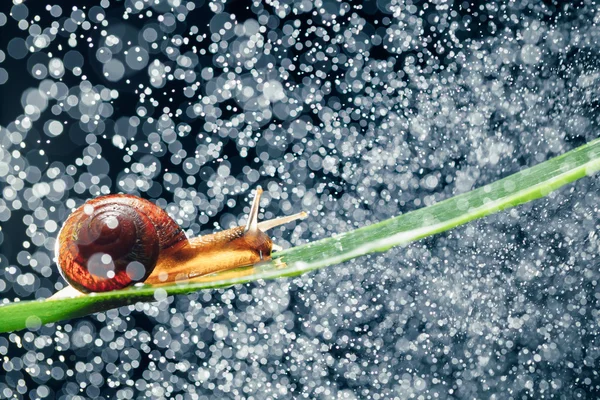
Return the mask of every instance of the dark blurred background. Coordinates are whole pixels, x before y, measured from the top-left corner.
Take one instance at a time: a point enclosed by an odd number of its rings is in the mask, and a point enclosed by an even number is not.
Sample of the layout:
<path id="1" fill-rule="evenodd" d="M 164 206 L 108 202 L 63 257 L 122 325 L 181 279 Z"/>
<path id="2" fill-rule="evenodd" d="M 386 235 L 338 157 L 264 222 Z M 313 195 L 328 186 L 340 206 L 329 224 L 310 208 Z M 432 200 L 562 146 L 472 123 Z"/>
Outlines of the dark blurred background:
<path id="1" fill-rule="evenodd" d="M 57 230 L 72 208 L 101 193 L 129 192 L 156 202 L 174 216 L 190 235 L 236 225 L 248 207 L 249 193 L 259 184 L 266 188 L 264 218 L 306 210 L 312 214 L 306 222 L 274 232 L 276 242 L 286 247 L 356 228 L 448 198 L 548 159 L 598 137 L 598 10 L 596 2 L 502 1 L 323 2 L 307 13 L 300 9 L 318 3 L 295 1 L 164 2 L 151 6 L 141 1 L 85 2 L 85 18 L 81 14 L 82 2 L 0 4 L 0 49 L 8 78 L 0 87 L 0 143 L 23 156 L 3 155 L 10 166 L 36 167 L 42 176 L 18 184 L 0 175 L 0 300 L 46 298 L 64 285 L 51 258 Z M 598 186 L 589 178 L 546 199 L 414 244 L 299 278 L 179 296 L 162 303 L 123 308 L 26 332 L 0 334 L 0 398 L 242 398 L 450 398 L 525 397 L 596 398 L 599 388 L 597 220 Z M 97 126 L 83 119 L 79 108 L 56 105 L 68 100 L 51 100 L 24 135 L 24 147 L 7 139 L 31 102 L 23 94 L 41 84 L 34 76 L 38 63 L 48 67 L 49 54 L 63 59 L 65 70 L 60 80 L 81 102 L 83 76 L 102 97 L 102 106 L 90 105 L 90 115 L 101 115 Z M 145 66 L 131 69 L 121 49 L 113 55 L 124 66 L 123 77 L 105 77 L 106 68 L 118 75 L 119 67 L 97 52 L 104 41 L 102 20 L 110 21 L 107 32 L 148 52 Z M 234 49 L 253 48 L 225 27 L 232 13 L 238 26 L 254 19 L 271 51 L 261 49 L 236 72 Z M 182 56 L 192 51 L 195 64 L 181 70 L 195 79 L 174 79 L 152 87 L 149 68 L 156 59 L 174 73 L 179 61 L 169 55 L 169 45 Z M 44 30 L 57 22 L 57 37 L 40 51 L 28 52 L 37 15 Z M 259 79 L 282 83 L 282 91 L 268 94 L 270 105 L 259 104 Z M 255 94 L 223 96 L 230 72 Z M 49 191 L 38 199 L 30 193 L 38 183 L 49 183 Z M 50 119 L 63 123 L 63 134 L 48 135 Z M 177 157 L 183 150 L 198 163 L 189 167 Z M 52 188 L 56 178 L 64 179 L 67 187 Z M 328 60 L 316 53 L 331 48 Z M 85 30 L 76 22 L 94 21 Z M 145 33 L 157 44 L 144 43 Z"/>

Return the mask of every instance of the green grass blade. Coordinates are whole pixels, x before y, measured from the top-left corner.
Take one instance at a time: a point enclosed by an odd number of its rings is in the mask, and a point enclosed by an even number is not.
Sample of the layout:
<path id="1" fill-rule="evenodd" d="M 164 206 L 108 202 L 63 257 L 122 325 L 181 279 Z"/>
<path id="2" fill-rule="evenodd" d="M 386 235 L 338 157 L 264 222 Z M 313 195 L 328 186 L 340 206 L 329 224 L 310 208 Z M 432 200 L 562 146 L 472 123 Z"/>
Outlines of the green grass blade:
<path id="1" fill-rule="evenodd" d="M 545 196 L 564 185 L 600 170 L 600 140 L 596 140 L 563 155 L 480 188 L 433 205 L 374 224 L 339 235 L 300 246 L 278 253 L 274 261 L 263 265 L 215 274 L 192 283 L 155 287 L 145 286 L 66 299 L 16 302 L 0 306 L 0 333 L 27 328 L 34 329 L 42 324 L 60 321 L 143 301 L 160 300 L 168 295 L 183 294 L 205 289 L 224 287 L 262 279 L 298 276 L 309 271 L 343 262 L 370 253 L 384 251 L 394 246 L 402 245 L 458 226 L 493 213 Z"/>

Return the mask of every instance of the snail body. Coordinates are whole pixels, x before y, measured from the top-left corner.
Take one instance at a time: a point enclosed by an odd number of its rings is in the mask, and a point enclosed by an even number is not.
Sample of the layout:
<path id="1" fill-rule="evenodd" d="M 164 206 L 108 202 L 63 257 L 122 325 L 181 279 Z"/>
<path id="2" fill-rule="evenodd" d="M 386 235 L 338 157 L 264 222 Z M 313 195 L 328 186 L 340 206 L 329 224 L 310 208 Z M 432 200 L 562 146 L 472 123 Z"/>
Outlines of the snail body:
<path id="1" fill-rule="evenodd" d="M 88 201 L 69 216 L 59 233 L 56 252 L 59 269 L 67 282 L 80 292 L 103 292 L 125 288 L 139 282 L 158 284 L 190 279 L 220 271 L 251 265 L 270 259 L 274 244 L 265 231 L 274 227 L 305 217 L 306 212 L 258 223 L 259 203 L 262 190 L 258 187 L 246 225 L 237 227 L 212 234 L 188 239 L 182 229 L 168 215 L 165 211 L 151 202 L 132 195 L 118 194 L 102 196 Z"/>

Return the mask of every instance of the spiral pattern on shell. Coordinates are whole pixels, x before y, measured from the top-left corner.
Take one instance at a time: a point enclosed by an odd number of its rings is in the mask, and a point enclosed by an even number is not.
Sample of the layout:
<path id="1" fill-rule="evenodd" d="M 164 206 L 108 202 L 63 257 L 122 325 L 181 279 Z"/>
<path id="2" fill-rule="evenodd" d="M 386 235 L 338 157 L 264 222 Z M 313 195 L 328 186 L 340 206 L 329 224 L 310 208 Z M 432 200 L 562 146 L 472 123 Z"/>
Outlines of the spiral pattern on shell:
<path id="1" fill-rule="evenodd" d="M 146 200 L 130 195 L 107 195 L 88 201 L 71 214 L 60 231 L 57 244 L 57 254 L 58 264 L 65 279 L 75 288 L 84 292 L 101 292 L 121 289 L 146 279 L 155 267 L 161 250 L 171 247 L 187 238 L 179 226 L 161 208 Z"/>

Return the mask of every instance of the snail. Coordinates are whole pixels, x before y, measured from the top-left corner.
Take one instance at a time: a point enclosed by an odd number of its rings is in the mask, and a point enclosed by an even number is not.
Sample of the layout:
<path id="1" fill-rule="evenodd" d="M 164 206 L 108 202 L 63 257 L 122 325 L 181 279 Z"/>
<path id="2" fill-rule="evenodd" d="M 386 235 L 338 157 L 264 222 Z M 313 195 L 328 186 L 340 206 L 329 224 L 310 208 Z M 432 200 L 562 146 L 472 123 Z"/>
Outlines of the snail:
<path id="1" fill-rule="evenodd" d="M 259 202 L 263 190 L 259 187 L 254 198 L 246 225 L 203 236 L 188 239 L 181 228 L 164 210 L 147 200 L 132 195 L 116 194 L 101 196 L 86 202 L 70 215 L 59 232 L 56 248 L 56 256 L 60 272 L 68 283 L 80 292 L 103 292 L 122 289 L 139 282 L 152 285 L 189 279 L 217 272 L 255 264 L 271 259 L 271 252 L 277 248 L 265 231 L 292 221 L 305 218 L 307 214 L 303 212 L 258 223 Z"/>

